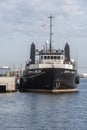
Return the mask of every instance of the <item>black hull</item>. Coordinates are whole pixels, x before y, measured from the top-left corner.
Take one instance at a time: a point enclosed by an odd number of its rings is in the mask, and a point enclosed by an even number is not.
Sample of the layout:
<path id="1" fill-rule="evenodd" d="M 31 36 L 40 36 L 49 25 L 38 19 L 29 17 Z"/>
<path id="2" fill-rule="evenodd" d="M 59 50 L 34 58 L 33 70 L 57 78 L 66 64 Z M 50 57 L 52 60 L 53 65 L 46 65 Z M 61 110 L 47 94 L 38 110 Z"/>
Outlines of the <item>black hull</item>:
<path id="1" fill-rule="evenodd" d="M 40 71 L 42 72 L 35 72 L 25 76 L 22 76 L 20 79 L 20 85 L 19 90 L 21 91 L 36 90 L 52 90 L 67 89 L 75 89 L 76 87 L 76 70 L 72 70 L 68 69 L 70 70 L 55 68 L 51 68 L 49 69 L 44 69 Z"/>

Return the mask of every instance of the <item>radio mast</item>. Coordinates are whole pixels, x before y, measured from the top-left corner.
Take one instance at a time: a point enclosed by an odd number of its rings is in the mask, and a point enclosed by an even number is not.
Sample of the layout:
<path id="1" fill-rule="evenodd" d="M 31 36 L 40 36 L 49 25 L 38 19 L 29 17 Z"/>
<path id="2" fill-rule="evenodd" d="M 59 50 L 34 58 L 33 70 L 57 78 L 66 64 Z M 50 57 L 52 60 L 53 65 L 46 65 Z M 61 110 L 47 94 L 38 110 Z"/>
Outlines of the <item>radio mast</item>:
<path id="1" fill-rule="evenodd" d="M 51 15 L 47 18 L 50 18 L 50 54 L 52 50 L 52 34 L 53 36 L 52 29 L 52 25 L 53 27 L 52 23 L 52 19 L 55 18 Z"/>

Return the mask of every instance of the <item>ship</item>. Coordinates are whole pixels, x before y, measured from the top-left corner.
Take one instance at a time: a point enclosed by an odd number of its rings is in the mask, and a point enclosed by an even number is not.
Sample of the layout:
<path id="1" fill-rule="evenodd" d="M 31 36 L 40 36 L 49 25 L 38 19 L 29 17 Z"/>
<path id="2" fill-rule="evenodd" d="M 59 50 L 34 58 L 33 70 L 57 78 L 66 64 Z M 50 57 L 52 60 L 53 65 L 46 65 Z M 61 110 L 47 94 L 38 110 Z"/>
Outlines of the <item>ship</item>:
<path id="1" fill-rule="evenodd" d="M 50 38 L 49 47 L 47 47 L 47 42 L 45 47 L 41 50 L 36 49 L 36 46 L 34 42 L 32 42 L 30 52 L 30 60 L 26 63 L 25 68 L 25 69 L 22 76 L 20 78 L 20 84 L 19 91 L 30 92 L 64 92 L 68 91 L 71 92 L 76 90 L 77 86 L 78 83 L 79 85 L 79 76 L 77 71 L 77 67 L 74 60 L 72 58 L 71 60 L 70 51 L 70 47 L 68 43 L 66 41 L 64 48 L 65 49 L 53 49 L 52 44 L 52 33 L 53 35 L 52 28 L 52 19 L 55 18 L 51 15 L 49 16 L 50 22 Z M 39 58 L 36 58 L 37 57 Z"/>

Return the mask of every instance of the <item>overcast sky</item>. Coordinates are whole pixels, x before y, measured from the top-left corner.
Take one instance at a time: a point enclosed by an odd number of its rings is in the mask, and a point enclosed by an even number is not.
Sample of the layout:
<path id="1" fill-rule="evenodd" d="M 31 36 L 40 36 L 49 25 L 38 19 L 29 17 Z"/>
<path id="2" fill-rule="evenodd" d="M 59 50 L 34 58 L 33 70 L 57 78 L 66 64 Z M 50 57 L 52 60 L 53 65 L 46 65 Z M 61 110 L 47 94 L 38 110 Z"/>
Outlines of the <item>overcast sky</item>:
<path id="1" fill-rule="evenodd" d="M 29 51 L 30 45 L 33 41 L 35 42 L 37 47 L 41 48 L 47 39 L 49 42 L 49 20 L 47 17 L 51 14 L 55 17 L 53 20 L 53 34 L 54 32 L 53 39 L 53 46 L 57 48 L 63 48 L 66 42 L 69 42 L 71 51 L 71 57 L 78 61 L 77 62 L 79 71 L 80 72 L 85 72 L 87 73 L 87 26 L 87 1 L 85 0 L 30 0 L 0 0 L 0 66 L 5 65 L 14 66 L 18 67 L 22 64 L 25 65 L 25 61 L 29 59 L 30 49 Z M 45 24 L 46 26 L 44 27 L 41 26 Z"/>

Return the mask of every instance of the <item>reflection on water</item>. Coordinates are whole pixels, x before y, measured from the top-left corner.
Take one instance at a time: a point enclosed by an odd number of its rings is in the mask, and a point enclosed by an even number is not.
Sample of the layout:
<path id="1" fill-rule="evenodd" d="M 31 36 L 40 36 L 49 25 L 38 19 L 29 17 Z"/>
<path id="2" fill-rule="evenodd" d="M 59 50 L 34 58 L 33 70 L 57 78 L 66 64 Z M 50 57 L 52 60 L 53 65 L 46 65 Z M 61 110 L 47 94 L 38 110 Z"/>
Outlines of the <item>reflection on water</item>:
<path id="1" fill-rule="evenodd" d="M 32 93 L 19 93 L 21 92 L 12 93 L 0 94 L 0 130 L 87 130 L 87 79 L 81 79 L 81 82 L 79 86 L 78 87 L 79 91 L 78 93 L 54 94 Z"/>

